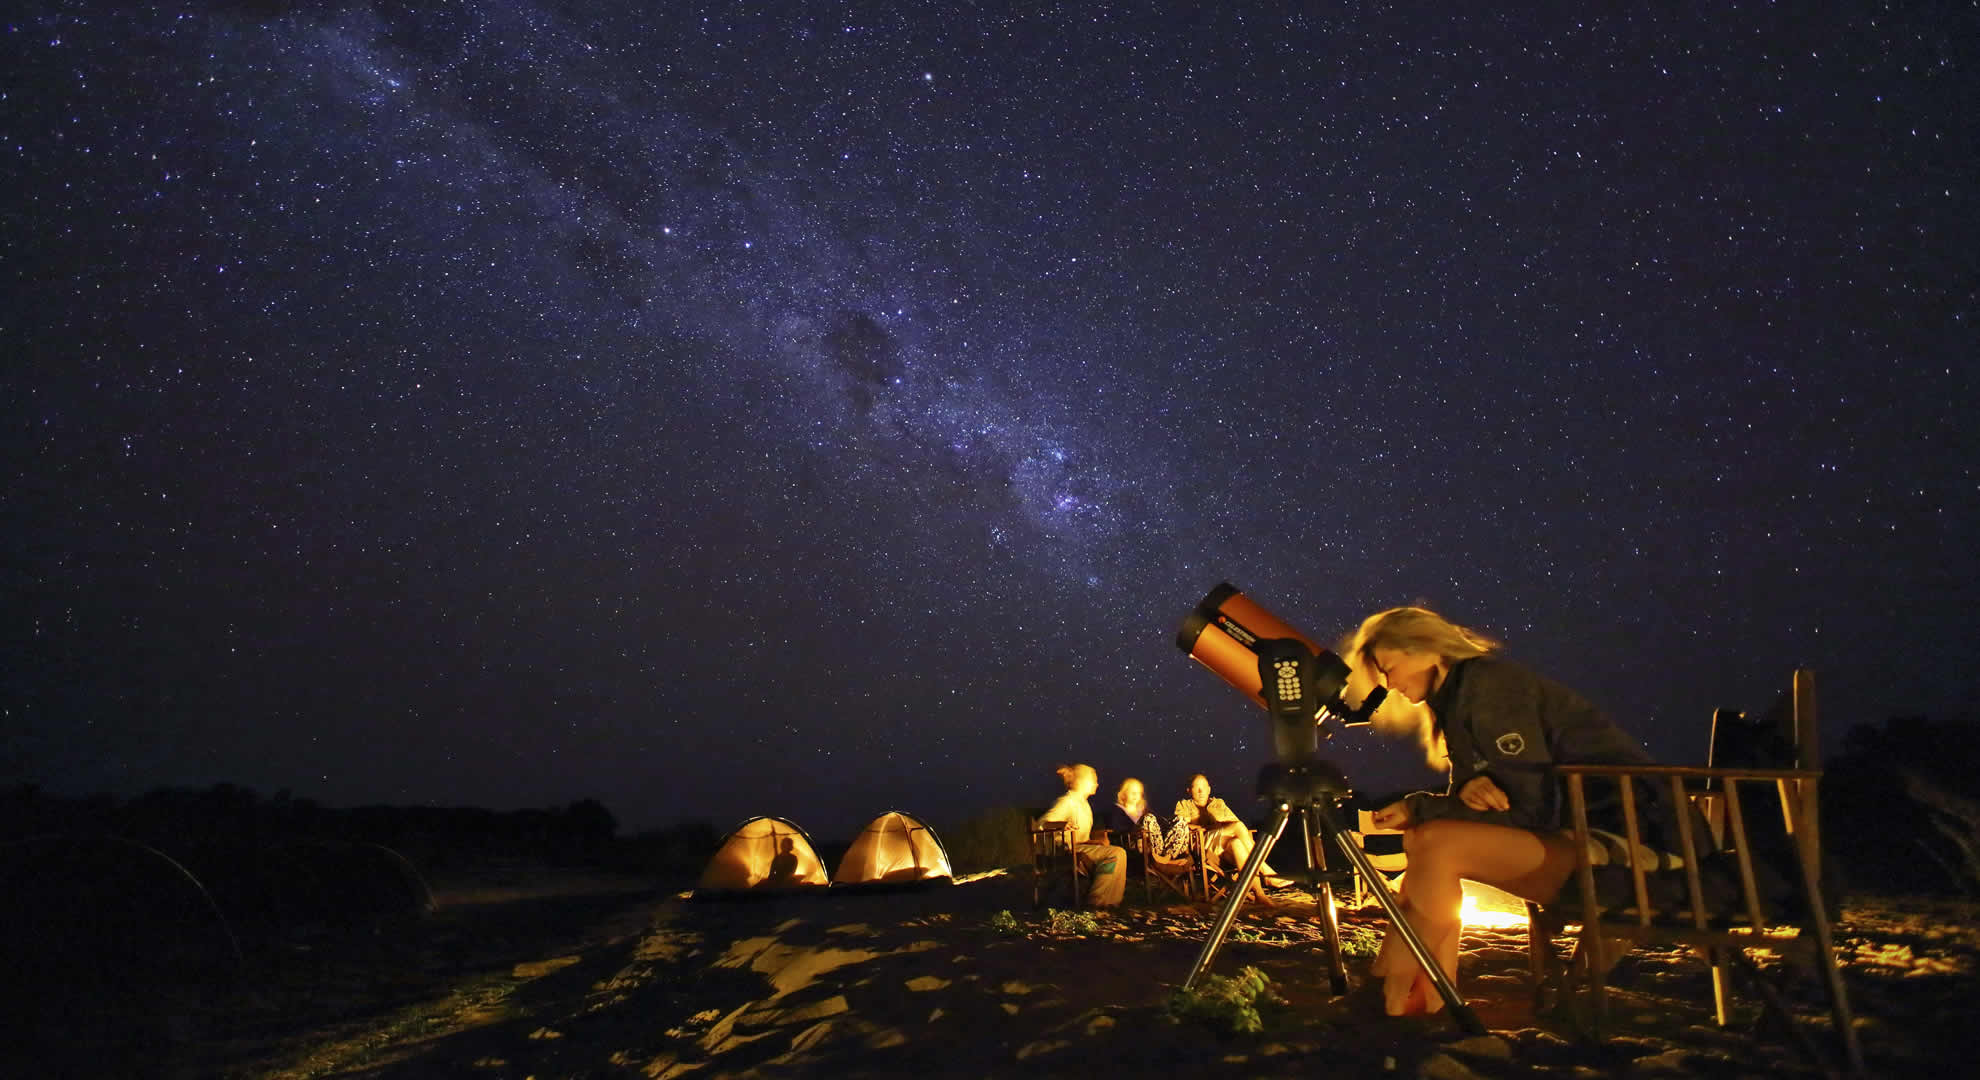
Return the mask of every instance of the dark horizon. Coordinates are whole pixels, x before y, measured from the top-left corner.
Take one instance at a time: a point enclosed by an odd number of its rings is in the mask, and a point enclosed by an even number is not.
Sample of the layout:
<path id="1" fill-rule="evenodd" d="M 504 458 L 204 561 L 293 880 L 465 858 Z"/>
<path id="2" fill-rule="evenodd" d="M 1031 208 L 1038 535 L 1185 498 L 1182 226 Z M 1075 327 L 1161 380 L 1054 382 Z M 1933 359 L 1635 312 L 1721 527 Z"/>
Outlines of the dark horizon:
<path id="1" fill-rule="evenodd" d="M 1101 10 L 984 3 L 903 12 L 846 2 L 762 15 L 745 5 L 215 5 L 156 12 L 83 0 L 4 23 L 4 399 L 0 780 L 72 795 L 230 782 L 336 805 L 550 806 L 595 797 L 630 830 L 771 812 L 833 836 L 892 808 L 947 822 L 988 806 L 1049 803 L 1062 761 L 1143 778 L 1158 808 L 1197 770 L 1240 799 L 1271 749 L 1265 716 L 1174 648 L 1177 622 L 1226 579 L 1321 641 L 1381 608 L 1418 601 L 1505 640 L 1510 655 L 1591 698 L 1665 761 L 1699 762 L 1714 708 L 1764 709 L 1798 666 L 1816 670 L 1826 746 L 1886 716 L 1971 714 L 1964 650 L 1980 535 L 1980 436 L 1977 432 L 1974 10 L 1579 14 Z M 1425 783 L 1411 748 L 1343 740 L 1328 752 L 1368 791 Z"/>
<path id="2" fill-rule="evenodd" d="M 502 818 L 528 814 L 567 815 L 578 809 L 590 820 L 600 809 L 613 825 L 612 833 L 619 841 L 706 830 L 719 837 L 758 815 L 792 819 L 786 813 L 750 813 L 731 820 L 689 816 L 629 825 L 612 806 L 588 795 L 543 805 L 488 806 L 429 802 L 378 802 L 341 805 L 299 796 L 288 789 L 267 791 L 223 780 L 205 786 L 164 785 L 125 795 L 102 791 L 79 794 L 56 794 L 28 781 L 0 791 L 0 804 L 18 811 L 40 801 L 43 810 L 77 812 L 102 810 L 103 801 L 116 819 L 131 827 L 144 824 L 128 816 L 144 803 L 179 808 L 225 797 L 225 803 L 239 808 L 244 800 L 258 813 L 305 807 L 325 815 L 402 817 L 409 813 Z M 1006 809 L 1040 810 L 1045 800 L 1014 798 L 959 810 L 945 819 L 905 806 L 895 806 L 860 817 L 849 827 L 836 832 L 816 830 L 801 820 L 794 821 L 814 842 L 828 848 L 849 843 L 861 828 L 890 811 L 906 812 L 941 832 L 955 827 L 987 820 Z M 1908 715 L 1889 717 L 1878 723 L 1887 729 L 1910 722 L 1923 723 L 1936 734 L 1980 735 L 1980 714 L 1971 713 L 1948 718 Z M 1256 826 L 1269 818 L 1269 805 L 1252 798 L 1251 775 L 1217 793 Z M 1167 820 L 1172 802 L 1182 797 L 1183 783 L 1177 782 L 1173 799 L 1162 793 L 1169 788 L 1150 789 L 1150 807 Z M 1851 760 L 1846 752 L 1826 756 L 1824 764 L 1832 767 L 1845 759 L 1851 772 L 1878 771 L 1860 756 Z M 1403 788 L 1387 789 L 1357 789 L 1357 802 Z M 1425 771 L 1412 776 L 1440 790 L 1438 775 Z M 1907 768 L 1932 758 L 1929 750 L 1919 748 Z M 1894 794 L 1903 784 L 1892 776 L 1884 781 Z"/>

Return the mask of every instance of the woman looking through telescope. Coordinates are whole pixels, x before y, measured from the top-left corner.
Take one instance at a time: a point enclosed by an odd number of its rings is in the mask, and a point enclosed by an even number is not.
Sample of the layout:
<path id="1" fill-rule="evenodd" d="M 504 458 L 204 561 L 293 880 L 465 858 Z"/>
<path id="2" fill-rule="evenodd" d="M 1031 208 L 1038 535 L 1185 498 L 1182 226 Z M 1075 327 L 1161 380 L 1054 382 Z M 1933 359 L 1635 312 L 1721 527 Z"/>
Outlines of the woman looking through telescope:
<path id="1" fill-rule="evenodd" d="M 1448 794 L 1416 793 L 1373 812 L 1376 827 L 1403 829 L 1408 868 L 1402 882 L 1402 904 L 1421 940 L 1452 982 L 1456 982 L 1463 880 L 1475 880 L 1542 904 L 1552 901 L 1576 866 L 1561 787 L 1548 770 L 1556 764 L 1635 764 L 1651 760 L 1637 743 L 1576 692 L 1495 655 L 1498 643 L 1424 608 L 1399 606 L 1365 619 L 1341 652 L 1358 676 L 1428 710 L 1426 744 L 1444 746 L 1450 777 Z M 1390 1015 L 1434 1011 L 1444 1004 L 1421 965 L 1392 928 L 1370 970 L 1384 981 L 1384 1007 Z M 1635 791 L 1647 845 L 1657 850 L 1674 851 L 1677 833 L 1668 800 L 1640 785 Z M 1592 827 L 1622 832 L 1620 797 L 1612 788 L 1600 802 L 1591 791 L 1590 816 Z"/>

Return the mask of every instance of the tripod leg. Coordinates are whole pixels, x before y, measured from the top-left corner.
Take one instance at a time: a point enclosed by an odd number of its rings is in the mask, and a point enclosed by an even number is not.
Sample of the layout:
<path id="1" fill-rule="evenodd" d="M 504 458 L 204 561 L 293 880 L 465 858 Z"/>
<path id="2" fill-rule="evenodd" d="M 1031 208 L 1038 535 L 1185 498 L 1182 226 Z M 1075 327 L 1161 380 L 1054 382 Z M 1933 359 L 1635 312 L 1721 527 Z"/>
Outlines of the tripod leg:
<path id="1" fill-rule="evenodd" d="M 1403 914 L 1395 896 L 1389 889 L 1383 887 L 1372 890 L 1391 921 L 1393 929 L 1406 943 L 1451 1012 L 1454 1021 L 1468 1034 L 1481 1035 L 1488 1033 L 1482 1023 L 1463 1000 L 1413 926 Z M 1365 854 L 1334 818 L 1330 815 L 1323 819 L 1325 832 L 1333 837 L 1337 845 L 1355 868 L 1371 881 L 1380 881 Z"/>
<path id="2" fill-rule="evenodd" d="M 1237 881 L 1232 884 L 1209 937 L 1205 942 L 1182 988 L 1190 991 L 1210 965 L 1269 853 L 1285 829 L 1290 813 L 1290 806 L 1282 801 L 1277 807 L 1264 835 L 1258 840 Z"/>
<path id="3" fill-rule="evenodd" d="M 1325 844 L 1315 845 L 1312 833 L 1310 812 L 1301 808 L 1301 831 L 1315 884 L 1316 914 L 1321 922 L 1328 953 L 1330 978 L 1333 995 L 1338 996 L 1348 993 L 1348 982 L 1337 914 L 1335 910 L 1332 877 L 1328 872 Z M 1326 832 L 1323 817 L 1322 834 Z"/>

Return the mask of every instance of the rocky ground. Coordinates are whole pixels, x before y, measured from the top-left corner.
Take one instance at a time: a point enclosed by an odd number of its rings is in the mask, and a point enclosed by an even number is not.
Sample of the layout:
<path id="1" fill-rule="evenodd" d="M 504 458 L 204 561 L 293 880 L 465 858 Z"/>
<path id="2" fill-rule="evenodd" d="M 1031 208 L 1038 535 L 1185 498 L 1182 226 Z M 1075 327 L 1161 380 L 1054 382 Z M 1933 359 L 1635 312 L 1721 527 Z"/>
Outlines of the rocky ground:
<path id="1" fill-rule="evenodd" d="M 131 1015 L 78 1019 L 20 1053 L 37 1074 L 262 1077 L 656 1077 L 820 1074 L 1030 1076 L 1098 1073 L 1272 1076 L 1319 1073 L 1435 1077 L 1820 1074 L 1742 984 L 1733 1027 L 1712 1024 L 1707 969 L 1680 950 L 1638 951 L 1619 968 L 1608 1028 L 1589 1039 L 1565 1010 L 1534 1011 L 1523 929 L 1467 928 L 1460 988 L 1491 1034 L 1467 1037 L 1446 1017 L 1388 1019 L 1366 974 L 1368 945 L 1384 925 L 1376 908 L 1344 915 L 1351 989 L 1333 994 L 1310 894 L 1281 893 L 1274 908 L 1247 907 L 1211 969 L 1222 976 L 1253 966 L 1270 982 L 1253 1032 L 1231 1031 L 1230 1013 L 1177 1017 L 1171 997 L 1196 958 L 1215 912 L 1195 905 L 1137 903 L 1091 917 L 1033 910 L 1028 878 L 1002 874 L 928 891 L 713 903 L 603 881 L 457 894 L 430 920 L 253 961 L 253 970 L 224 992 L 160 997 Z M 1872 1074 L 1966 1071 L 1964 1046 L 1980 940 L 1971 903 L 1863 898 L 1847 906 L 1837 941 Z M 1836 1043 L 1819 985 L 1775 961 L 1762 966 L 1786 994 L 1809 1041 L 1833 1058 Z"/>

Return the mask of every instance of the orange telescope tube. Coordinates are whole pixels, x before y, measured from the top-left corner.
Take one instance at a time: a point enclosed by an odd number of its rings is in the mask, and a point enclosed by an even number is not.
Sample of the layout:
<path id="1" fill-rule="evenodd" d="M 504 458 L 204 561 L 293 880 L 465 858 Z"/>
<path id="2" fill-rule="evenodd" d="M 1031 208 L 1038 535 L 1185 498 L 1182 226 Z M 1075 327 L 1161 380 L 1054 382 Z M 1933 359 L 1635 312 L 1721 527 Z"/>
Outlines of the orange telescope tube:
<path id="1" fill-rule="evenodd" d="M 1243 594 L 1241 590 L 1226 582 L 1211 590 L 1183 622 L 1177 636 L 1177 646 L 1263 708 L 1270 708 L 1260 691 L 1262 687 L 1254 642 L 1277 638 L 1297 639 L 1316 655 L 1328 652 Z"/>

